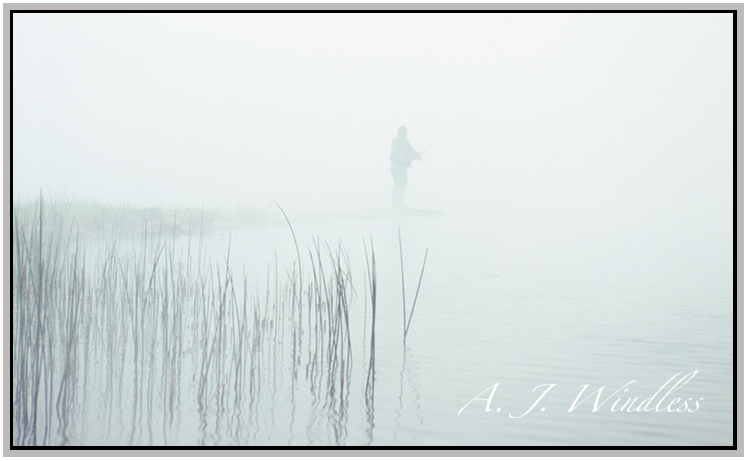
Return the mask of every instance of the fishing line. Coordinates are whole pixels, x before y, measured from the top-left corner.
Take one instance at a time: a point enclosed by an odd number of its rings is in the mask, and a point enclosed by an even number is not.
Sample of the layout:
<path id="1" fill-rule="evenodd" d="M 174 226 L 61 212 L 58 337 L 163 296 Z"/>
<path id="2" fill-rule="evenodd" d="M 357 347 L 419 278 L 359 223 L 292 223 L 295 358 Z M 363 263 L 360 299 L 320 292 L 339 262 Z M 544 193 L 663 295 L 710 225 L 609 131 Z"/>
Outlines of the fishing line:
<path id="1" fill-rule="evenodd" d="M 422 151 L 419 153 L 423 154 L 427 150 L 437 143 L 446 136 L 458 128 L 463 124 L 464 124 L 466 120 L 463 120 L 463 121 L 442 135 L 437 139 L 429 145 Z"/>

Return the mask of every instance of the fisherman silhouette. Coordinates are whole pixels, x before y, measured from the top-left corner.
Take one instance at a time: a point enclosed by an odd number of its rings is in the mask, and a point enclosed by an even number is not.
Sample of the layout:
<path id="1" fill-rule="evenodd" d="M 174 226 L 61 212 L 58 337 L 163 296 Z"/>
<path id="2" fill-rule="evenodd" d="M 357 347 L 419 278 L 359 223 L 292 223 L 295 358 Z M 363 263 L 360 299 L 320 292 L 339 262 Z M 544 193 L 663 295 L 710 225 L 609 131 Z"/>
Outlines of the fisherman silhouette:
<path id="1" fill-rule="evenodd" d="M 420 160 L 421 156 L 411 145 L 407 139 L 407 128 L 404 126 L 400 126 L 396 137 L 392 140 L 390 157 L 391 161 L 391 170 L 393 178 L 392 207 L 393 210 L 400 210 L 404 209 L 404 197 L 407 186 L 407 178 L 408 170 L 413 160 Z"/>

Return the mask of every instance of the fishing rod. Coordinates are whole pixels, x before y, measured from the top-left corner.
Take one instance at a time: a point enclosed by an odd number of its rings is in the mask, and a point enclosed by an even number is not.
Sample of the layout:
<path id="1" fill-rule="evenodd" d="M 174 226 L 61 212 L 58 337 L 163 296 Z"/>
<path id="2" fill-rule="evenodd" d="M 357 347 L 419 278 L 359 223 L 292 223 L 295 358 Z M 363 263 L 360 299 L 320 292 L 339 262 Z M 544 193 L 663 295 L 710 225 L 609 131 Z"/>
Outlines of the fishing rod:
<path id="1" fill-rule="evenodd" d="M 422 154 L 427 150 L 437 143 L 443 138 L 450 133 L 455 130 L 465 122 L 465 120 L 463 120 L 463 121 L 442 135 L 435 141 L 425 148 L 420 154 Z"/>

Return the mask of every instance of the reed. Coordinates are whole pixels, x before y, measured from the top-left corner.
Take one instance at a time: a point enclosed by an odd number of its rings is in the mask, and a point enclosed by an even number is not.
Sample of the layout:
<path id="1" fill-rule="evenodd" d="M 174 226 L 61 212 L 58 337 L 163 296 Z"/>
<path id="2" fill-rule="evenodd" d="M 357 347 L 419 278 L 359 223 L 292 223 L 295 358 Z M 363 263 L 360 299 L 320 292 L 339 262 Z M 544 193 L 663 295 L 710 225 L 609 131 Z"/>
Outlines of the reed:
<path id="1" fill-rule="evenodd" d="M 400 228 L 398 225 L 398 237 L 400 253 L 401 276 L 403 307 L 403 342 L 405 343 L 415 308 L 425 268 L 426 260 L 428 253 L 428 247 L 426 249 L 417 287 L 410 313 L 406 320 L 406 302 L 405 287 L 404 266 L 403 259 L 402 242 Z"/>
<path id="2" fill-rule="evenodd" d="M 427 257 L 428 253 L 428 248 L 426 248 L 422 268 L 419 279 L 413 303 L 405 330 L 404 335 L 404 342 L 407 335 L 415 308 L 419 292 L 420 292 L 420 288 L 423 277 Z"/>
<path id="3" fill-rule="evenodd" d="M 364 243 L 366 261 L 365 284 L 365 310 L 371 304 L 371 320 L 364 324 L 363 342 L 353 341 L 351 301 L 357 297 L 349 254 L 342 244 L 331 245 L 317 237 L 308 250 L 309 259 L 302 265 L 301 252 L 289 217 L 283 214 L 291 230 L 298 258 L 284 275 L 276 257 L 274 272 L 269 265 L 265 289 L 252 290 L 246 275 L 235 277 L 231 261 L 231 235 L 223 262 L 207 255 L 202 214 L 194 224 L 191 213 L 185 220 L 188 229 L 178 230 L 179 212 L 159 218 L 152 214 L 138 226 L 130 223 L 123 228 L 139 228 L 139 232 L 111 229 L 106 238 L 95 239 L 80 230 L 68 204 L 49 204 L 41 197 L 33 206 L 14 204 L 12 244 L 12 443 L 16 446 L 43 445 L 76 445 L 94 440 L 112 445 L 143 445 L 185 442 L 180 420 L 198 421 L 199 444 L 245 443 L 260 440 L 269 415 L 285 411 L 289 400 L 295 413 L 300 405 L 308 405 L 307 433 L 329 433 L 329 443 L 346 444 L 354 361 L 354 346 L 362 343 L 366 381 L 363 391 L 372 430 L 377 306 L 377 274 L 373 241 Z M 416 299 L 405 325 L 407 335 Z"/>
<path id="4" fill-rule="evenodd" d="M 368 292 L 371 300 L 372 310 L 372 315 L 370 341 L 370 356 L 367 371 L 367 376 L 364 395 L 366 409 L 367 429 L 367 436 L 369 441 L 373 440 L 374 418 L 374 394 L 375 372 L 375 335 L 376 313 L 376 291 L 377 287 L 376 280 L 376 263 L 373 242 L 370 236 L 371 248 L 371 264 L 369 260 L 369 252 L 366 247 L 366 243 L 364 239 L 364 250 L 366 258 L 367 282 Z"/>
<path id="5" fill-rule="evenodd" d="M 70 441 L 69 431 L 80 408 L 76 405 L 78 386 L 76 373 L 80 365 L 81 331 L 89 331 L 88 324 L 81 325 L 89 317 L 86 304 L 85 265 L 79 234 L 69 229 L 67 234 L 59 233 L 47 221 L 45 204 L 41 196 L 37 204 L 39 214 L 33 218 L 14 213 L 13 264 L 13 338 L 12 342 L 13 374 L 13 441 L 25 445 L 46 445 L 57 436 L 61 445 Z"/>

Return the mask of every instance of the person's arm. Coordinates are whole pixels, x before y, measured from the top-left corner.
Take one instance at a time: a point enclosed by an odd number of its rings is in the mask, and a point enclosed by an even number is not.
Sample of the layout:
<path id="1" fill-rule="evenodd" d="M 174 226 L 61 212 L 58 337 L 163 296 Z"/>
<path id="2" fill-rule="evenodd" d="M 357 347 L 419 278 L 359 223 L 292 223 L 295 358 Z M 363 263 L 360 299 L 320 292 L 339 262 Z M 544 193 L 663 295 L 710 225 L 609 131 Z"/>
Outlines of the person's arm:
<path id="1" fill-rule="evenodd" d="M 421 160 L 421 154 L 415 150 L 409 142 L 408 143 L 407 145 L 410 157 L 414 160 Z"/>

